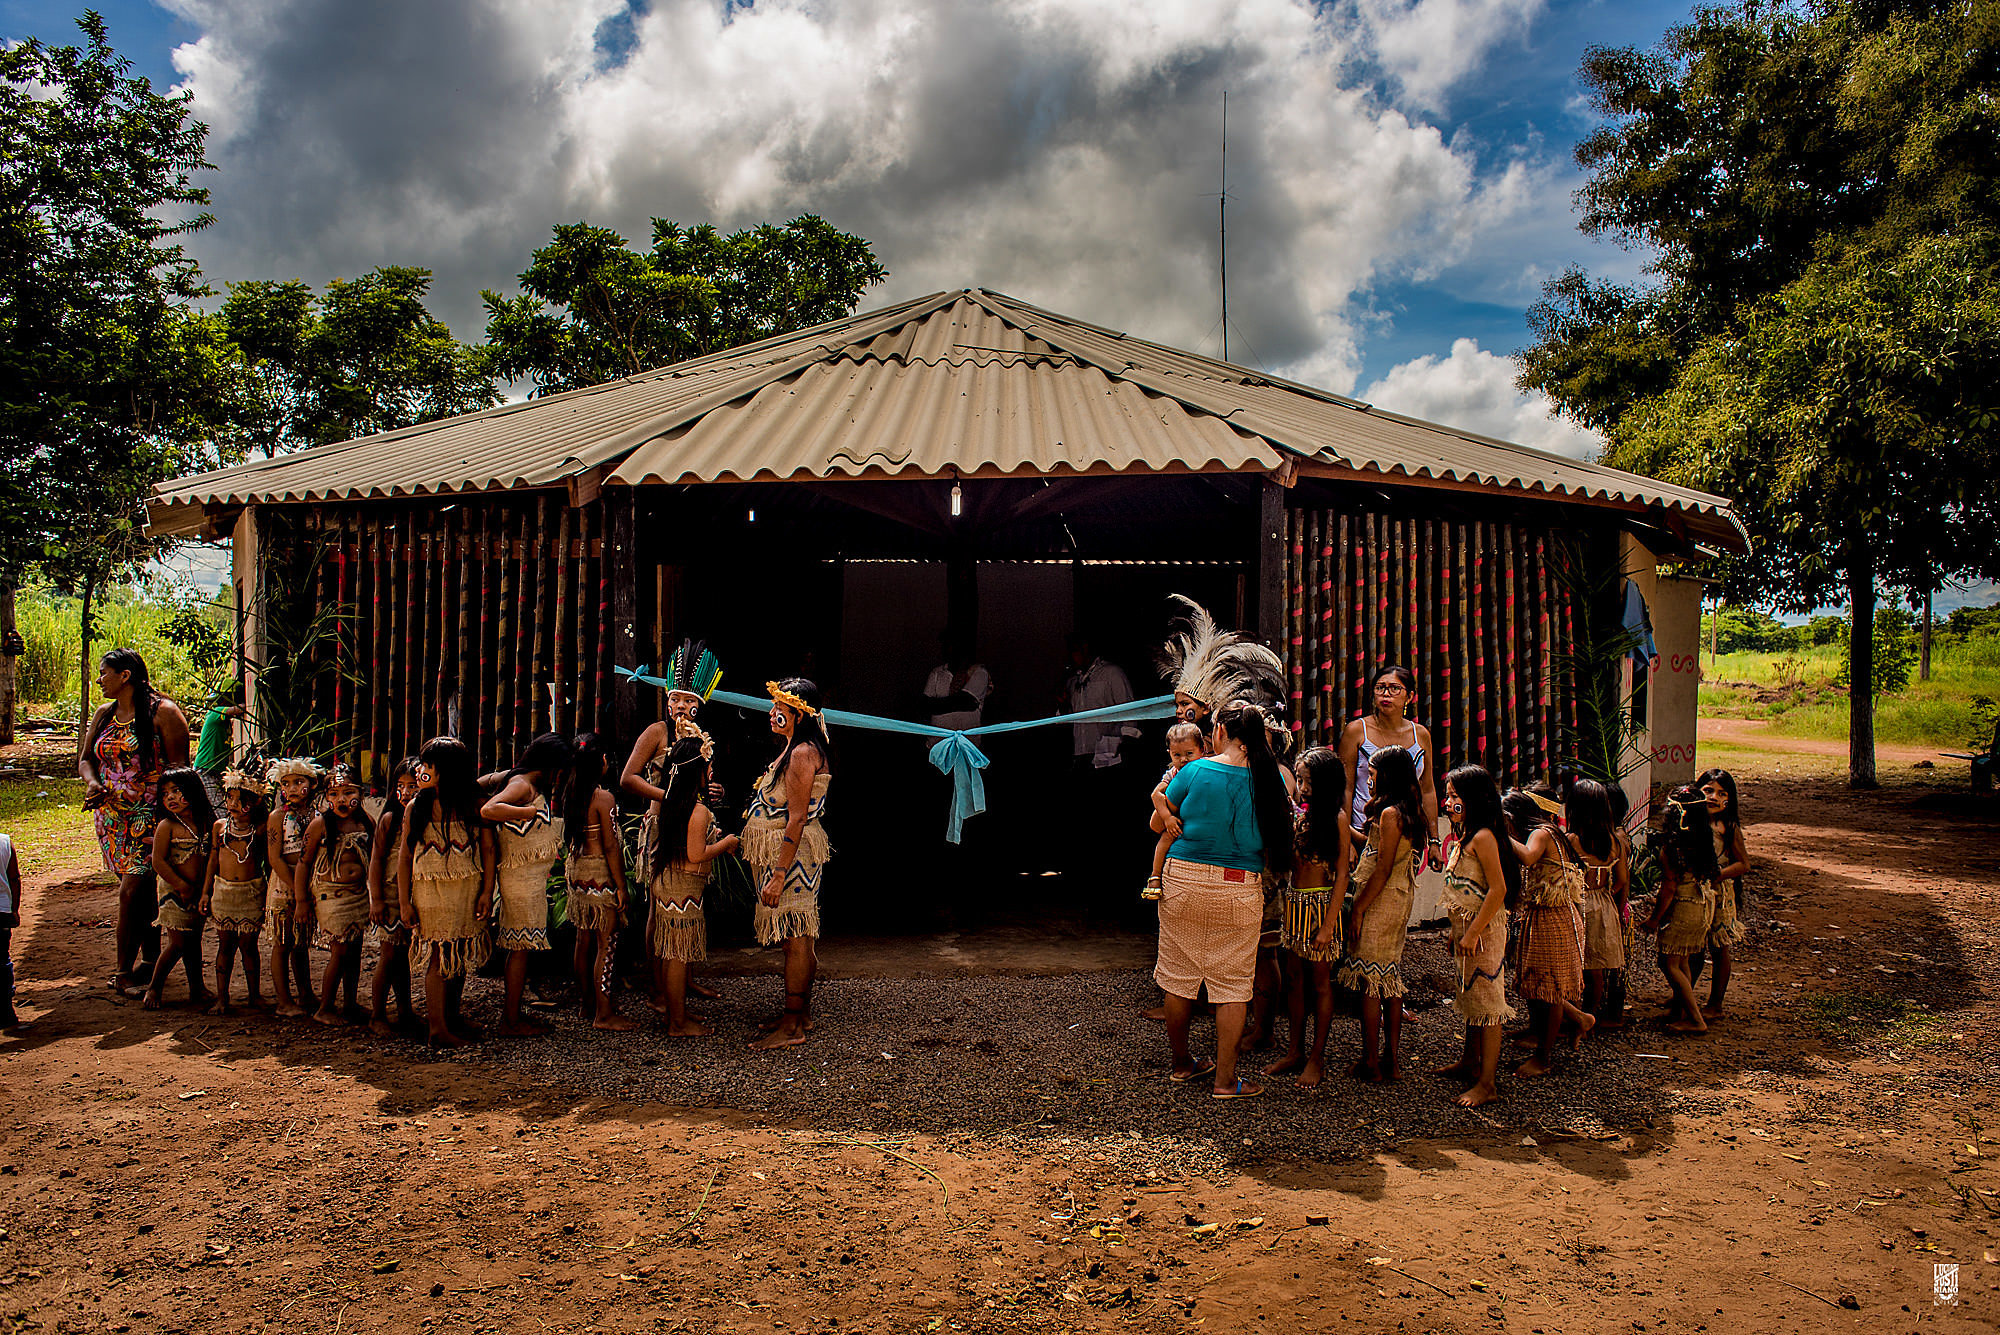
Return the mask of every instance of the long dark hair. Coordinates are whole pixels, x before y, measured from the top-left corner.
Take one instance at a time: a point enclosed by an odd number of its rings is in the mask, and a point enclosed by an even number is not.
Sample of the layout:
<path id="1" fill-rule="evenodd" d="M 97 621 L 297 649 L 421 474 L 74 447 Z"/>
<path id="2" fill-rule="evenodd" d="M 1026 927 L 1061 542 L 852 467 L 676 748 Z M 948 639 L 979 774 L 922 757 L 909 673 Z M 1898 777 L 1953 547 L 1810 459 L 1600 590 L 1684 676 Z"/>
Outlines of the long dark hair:
<path id="1" fill-rule="evenodd" d="M 1502 798 L 1502 809 L 1516 840 L 1524 844 L 1536 829 L 1547 828 L 1554 838 L 1559 856 L 1566 860 L 1574 858 L 1574 847 L 1561 827 L 1547 810 L 1536 800 L 1537 794 L 1532 790 L 1515 789 L 1508 792 Z"/>
<path id="2" fill-rule="evenodd" d="M 1664 858 L 1677 873 L 1708 881 L 1716 880 L 1719 873 L 1704 796 L 1697 785 L 1687 784 L 1676 788 L 1669 796 L 1662 828 Z"/>
<path id="3" fill-rule="evenodd" d="M 669 753 L 662 783 L 664 795 L 657 818 L 657 836 L 654 861 L 655 872 L 665 865 L 687 862 L 688 831 L 695 807 L 705 799 L 709 782 L 709 764 L 702 752 L 702 740 L 689 736 L 675 743 Z"/>
<path id="4" fill-rule="evenodd" d="M 1249 761 L 1253 803 L 1267 868 L 1276 873 L 1289 873 L 1293 867 L 1291 807 L 1288 792 L 1268 738 L 1267 717 L 1261 708 L 1247 701 L 1231 701 L 1215 714 L 1215 723 L 1228 736 L 1242 743 Z"/>
<path id="5" fill-rule="evenodd" d="M 1427 847 L 1433 833 L 1429 818 L 1424 809 L 1420 784 L 1414 754 L 1406 748 L 1391 746 L 1376 751 L 1373 757 L 1369 800 L 1364 809 L 1364 820 L 1373 821 L 1385 810 L 1393 809 L 1398 813 L 1402 836 L 1419 849 Z M 1382 856 L 1394 857 L 1395 849 L 1382 849 Z"/>
<path id="6" fill-rule="evenodd" d="M 471 751 L 455 736 L 438 736 L 425 743 L 419 754 L 419 763 L 432 769 L 436 777 L 436 787 L 421 789 L 411 806 L 409 840 L 413 845 L 428 833 L 434 818 L 446 823 L 455 816 L 470 832 L 480 828 L 479 811 L 485 799 L 477 781 L 477 763 Z"/>
<path id="7" fill-rule="evenodd" d="M 551 807 L 559 805 L 564 788 L 574 764 L 572 744 L 557 733 L 550 732 L 535 736 L 525 749 L 516 765 L 508 771 L 507 779 L 527 773 L 535 793 L 550 802 Z"/>
<path id="8" fill-rule="evenodd" d="M 1510 909 L 1518 903 L 1521 890 L 1521 868 L 1509 838 L 1498 785 L 1492 774 L 1482 766 L 1468 765 L 1451 770 L 1446 777 L 1446 788 L 1457 795 L 1462 809 L 1458 824 L 1460 844 L 1470 856 L 1470 846 L 1475 835 L 1482 830 L 1492 831 L 1506 887 L 1506 903 Z"/>
<path id="9" fill-rule="evenodd" d="M 1739 803 L 1736 782 L 1729 771 L 1719 768 L 1710 768 L 1697 776 L 1693 784 L 1698 790 L 1713 782 L 1722 788 L 1728 796 L 1728 803 L 1721 817 L 1723 823 L 1726 847 L 1734 841 L 1741 829 Z"/>
<path id="10" fill-rule="evenodd" d="M 832 770 L 832 752 L 819 712 L 822 705 L 821 692 L 815 683 L 802 677 L 792 677 L 779 682 L 779 689 L 803 699 L 811 708 L 812 712 L 796 711 L 793 732 L 776 763 L 775 772 L 782 773 L 789 763 L 793 751 L 802 744 L 814 746 L 820 756 L 822 771 L 830 775 Z"/>
<path id="11" fill-rule="evenodd" d="M 200 772 L 192 768 L 177 768 L 166 772 L 162 777 L 162 789 L 169 785 L 179 790 L 189 806 L 189 826 L 205 842 L 210 836 L 217 818 Z"/>
<path id="12" fill-rule="evenodd" d="M 596 792 L 604 785 L 609 762 L 605 739 L 596 732 L 586 731 L 576 734 L 572 741 L 572 762 L 564 811 L 564 839 L 570 851 L 580 850 L 587 833 Z"/>
<path id="13" fill-rule="evenodd" d="M 118 647 L 105 652 L 100 659 L 100 666 L 128 674 L 133 697 L 133 726 L 140 762 L 139 770 L 142 775 L 151 771 L 156 761 L 158 748 L 157 729 L 154 716 L 159 701 L 151 685 L 148 667 L 143 657 L 136 651 L 127 647 Z"/>
<path id="14" fill-rule="evenodd" d="M 397 762 L 389 776 L 384 815 L 388 818 L 383 839 L 384 846 L 393 848 L 401 836 L 406 808 L 395 796 L 399 780 L 406 774 L 414 778 L 419 762 L 417 757 L 409 756 Z"/>
<path id="15" fill-rule="evenodd" d="M 1345 817 L 1342 806 L 1346 785 L 1346 772 L 1337 750 L 1327 747 L 1313 747 L 1300 756 L 1297 766 L 1304 774 L 1307 789 L 1301 813 L 1295 825 L 1294 846 L 1297 855 L 1337 869 L 1340 828 Z"/>
<path id="16" fill-rule="evenodd" d="M 1577 778 L 1572 782 L 1565 812 L 1569 830 L 1578 846 L 1592 858 L 1602 862 L 1610 860 L 1617 848 L 1610 800 L 1604 784 L 1585 778 Z"/>

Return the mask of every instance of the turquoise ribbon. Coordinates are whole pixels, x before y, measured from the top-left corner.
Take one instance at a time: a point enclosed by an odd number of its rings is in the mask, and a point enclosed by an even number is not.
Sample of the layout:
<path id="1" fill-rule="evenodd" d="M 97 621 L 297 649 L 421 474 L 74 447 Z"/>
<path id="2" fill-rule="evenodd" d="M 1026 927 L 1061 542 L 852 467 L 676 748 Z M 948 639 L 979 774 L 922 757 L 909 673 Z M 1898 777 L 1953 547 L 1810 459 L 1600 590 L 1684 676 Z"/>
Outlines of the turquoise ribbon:
<path id="1" fill-rule="evenodd" d="M 1174 696 L 1166 695 L 1098 709 L 961 730 L 834 709 L 820 712 L 825 724 L 937 739 L 929 752 L 930 763 L 953 780 L 953 802 L 948 816 L 946 838 L 960 844 L 964 821 L 987 810 L 983 774 L 991 762 L 971 739 L 1045 726 L 1140 721 L 1174 717 Z M 756 712 L 768 711 L 772 702 L 767 698 L 716 689 L 709 698 L 713 702 Z M 646 664 L 634 669 L 614 668 L 619 675 L 638 683 L 666 688 L 672 683 L 647 673 Z"/>

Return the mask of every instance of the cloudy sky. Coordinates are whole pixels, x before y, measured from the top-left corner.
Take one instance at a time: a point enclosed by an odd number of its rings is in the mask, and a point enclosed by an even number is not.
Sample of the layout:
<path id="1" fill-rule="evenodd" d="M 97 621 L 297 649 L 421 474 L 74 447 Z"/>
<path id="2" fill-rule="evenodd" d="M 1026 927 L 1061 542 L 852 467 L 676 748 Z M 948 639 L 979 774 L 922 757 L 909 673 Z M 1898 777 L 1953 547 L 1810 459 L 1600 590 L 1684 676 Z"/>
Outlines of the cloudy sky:
<path id="1" fill-rule="evenodd" d="M 734 227 L 811 211 L 870 239 L 892 275 L 864 304 L 975 284 L 1178 346 L 1221 352 L 1216 283 L 1223 95 L 1228 94 L 1230 357 L 1403 411 L 1573 454 L 1596 446 L 1513 389 L 1510 356 L 1528 337 L 1523 314 L 1544 279 L 1572 263 L 1631 277 L 1636 257 L 1579 236 L 1572 221 L 1573 145 L 1589 125 L 1574 74 L 1588 44 L 1650 44 L 1687 5 L 1578 0 L 588 0 L 99 0 L 116 46 L 159 85 L 187 87 L 209 126 L 215 225 L 194 242 L 210 280 L 353 276 L 385 262 L 435 270 L 435 308 L 462 338 L 482 334 L 478 289 L 506 289 L 554 224 L 584 217 L 643 241 L 653 216 Z M 70 40 L 77 6 L 0 0 L 0 36 Z"/>

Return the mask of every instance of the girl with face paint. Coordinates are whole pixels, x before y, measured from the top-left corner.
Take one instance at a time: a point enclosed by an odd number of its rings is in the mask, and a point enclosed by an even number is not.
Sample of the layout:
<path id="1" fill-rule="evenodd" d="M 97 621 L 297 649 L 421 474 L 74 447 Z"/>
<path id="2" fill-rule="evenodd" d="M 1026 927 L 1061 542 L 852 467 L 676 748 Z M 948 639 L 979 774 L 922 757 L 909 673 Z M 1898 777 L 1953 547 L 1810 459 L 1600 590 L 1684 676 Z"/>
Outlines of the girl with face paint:
<path id="1" fill-rule="evenodd" d="M 370 1032 L 387 1038 L 421 1023 L 412 1005 L 408 930 L 404 927 L 394 879 L 394 869 L 408 809 L 417 792 L 417 758 L 408 756 L 396 765 L 391 776 L 391 789 L 372 838 L 368 883 L 369 917 L 379 954 L 371 989 Z M 398 1020 L 393 1026 L 388 1019 L 388 1001 L 392 992 L 398 1004 Z"/>
<path id="2" fill-rule="evenodd" d="M 300 858 L 298 878 L 299 918 L 316 922 L 318 945 L 330 952 L 320 988 L 320 1003 L 311 1018 L 324 1025 L 363 1021 L 368 1017 L 358 1004 L 359 971 L 369 912 L 368 872 L 372 863 L 373 827 L 361 810 L 361 790 L 356 770 L 344 763 L 334 765 L 326 777 L 324 809 L 309 824 Z M 344 1008 L 339 1005 L 339 993 L 344 983 L 348 1000 Z"/>

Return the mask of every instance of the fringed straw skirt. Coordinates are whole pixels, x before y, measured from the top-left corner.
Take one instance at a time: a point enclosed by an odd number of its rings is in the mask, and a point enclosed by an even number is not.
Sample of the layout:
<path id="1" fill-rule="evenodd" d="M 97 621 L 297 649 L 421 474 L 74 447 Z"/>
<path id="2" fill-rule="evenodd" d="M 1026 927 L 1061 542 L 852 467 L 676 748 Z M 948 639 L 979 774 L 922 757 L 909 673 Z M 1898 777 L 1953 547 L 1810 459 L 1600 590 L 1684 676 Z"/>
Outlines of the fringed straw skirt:
<path id="1" fill-rule="evenodd" d="M 459 978 L 483 965 L 491 955 L 492 941 L 488 926 L 475 914 L 482 876 L 475 857 L 469 873 L 447 878 L 412 876 L 411 890 L 417 921 L 409 949 L 412 973 L 425 974 L 435 961 L 443 978 Z"/>
<path id="2" fill-rule="evenodd" d="M 1712 886 L 1702 883 L 1696 886 L 1683 886 L 1677 891 L 1667 920 L 1658 933 L 1658 950 L 1663 955 L 1689 955 L 1702 951 L 1706 946 L 1713 923 L 1715 896 Z"/>
<path id="3" fill-rule="evenodd" d="M 210 897 L 211 920 L 217 931 L 253 935 L 261 931 L 266 913 L 265 884 L 253 879 L 237 880 L 217 875 L 213 882 Z"/>
<path id="4" fill-rule="evenodd" d="M 760 945 L 775 945 L 792 938 L 816 938 L 822 933 L 819 894 L 826 859 L 832 855 L 825 829 L 815 820 L 807 824 L 782 889 L 778 906 L 764 905 L 760 894 L 781 853 L 784 822 L 774 818 L 754 817 L 746 821 L 742 834 L 742 855 L 752 868 L 754 887 L 759 892 L 754 921 L 755 938 Z"/>
<path id="5" fill-rule="evenodd" d="M 650 947 L 655 957 L 663 960 L 690 963 L 706 959 L 706 920 L 702 900 L 707 878 L 707 871 L 693 872 L 667 867 L 654 876 L 650 889 L 650 921 L 648 935 Z"/>
<path id="6" fill-rule="evenodd" d="M 311 942 L 315 931 L 310 901 L 304 918 L 298 913 L 293 887 L 275 870 L 268 880 L 265 917 L 271 927 L 273 944 L 282 947 L 307 947 Z"/>
<path id="7" fill-rule="evenodd" d="M 1744 940 L 1745 931 L 1738 912 L 1737 895 L 1737 882 L 1725 881 L 1718 886 L 1714 901 L 1713 919 L 1707 940 L 1710 949 L 1732 946 Z"/>
<path id="8" fill-rule="evenodd" d="M 1281 895 L 1282 919 L 1280 943 L 1285 950 L 1307 962 L 1330 963 L 1340 960 L 1342 949 L 1341 915 L 1342 899 L 1330 887 L 1286 888 Z M 1324 947 L 1316 946 L 1315 941 L 1321 930 L 1330 920 L 1333 927 L 1330 943 Z"/>
<path id="9" fill-rule="evenodd" d="M 166 930 L 183 931 L 199 930 L 204 920 L 197 907 L 186 906 L 167 893 L 158 898 L 155 926 Z"/>
<path id="10" fill-rule="evenodd" d="M 616 931 L 622 923 L 617 904 L 617 889 L 612 877 L 608 859 L 601 855 L 589 856 L 572 855 L 565 860 L 565 874 L 567 889 L 567 918 L 580 933 Z"/>
<path id="11" fill-rule="evenodd" d="M 1205 984 L 1210 1001 L 1221 1004 L 1249 1002 L 1253 995 L 1256 958 L 1264 910 L 1263 880 L 1259 873 L 1170 858 L 1165 863 L 1159 911 L 1159 939 L 1155 978 L 1166 994 L 1192 1000 Z"/>
<path id="12" fill-rule="evenodd" d="M 317 928 L 316 943 L 323 949 L 330 949 L 334 944 L 358 942 L 365 938 L 369 919 L 369 900 L 366 884 L 328 881 L 314 877 L 312 887 Z"/>
<path id="13" fill-rule="evenodd" d="M 502 950 L 545 950 L 550 948 L 548 925 L 549 914 L 547 885 L 553 858 L 501 863 L 497 873 L 495 901 L 497 924 L 495 945 Z"/>
<path id="14" fill-rule="evenodd" d="M 1517 972 L 1517 992 L 1525 999 L 1549 1003 L 1580 1000 L 1583 993 L 1584 923 L 1576 905 L 1530 906 L 1523 915 L 1520 957 Z"/>
<path id="15" fill-rule="evenodd" d="M 1404 949 L 1414 890 L 1407 878 L 1392 876 L 1355 926 L 1354 940 L 1349 943 L 1337 975 L 1340 986 L 1369 997 L 1400 998 L 1407 993 L 1400 966 Z"/>

